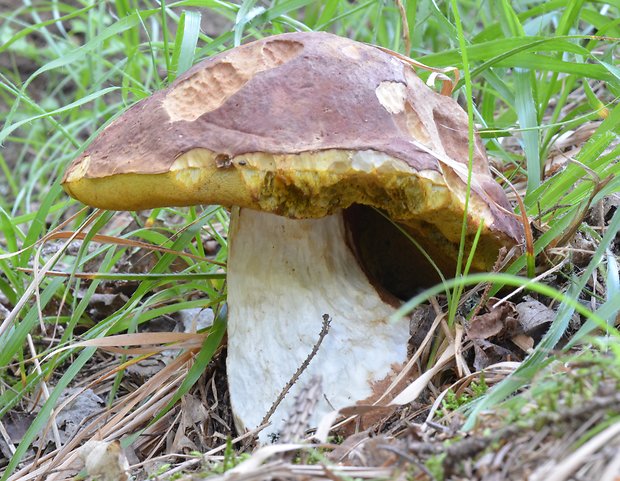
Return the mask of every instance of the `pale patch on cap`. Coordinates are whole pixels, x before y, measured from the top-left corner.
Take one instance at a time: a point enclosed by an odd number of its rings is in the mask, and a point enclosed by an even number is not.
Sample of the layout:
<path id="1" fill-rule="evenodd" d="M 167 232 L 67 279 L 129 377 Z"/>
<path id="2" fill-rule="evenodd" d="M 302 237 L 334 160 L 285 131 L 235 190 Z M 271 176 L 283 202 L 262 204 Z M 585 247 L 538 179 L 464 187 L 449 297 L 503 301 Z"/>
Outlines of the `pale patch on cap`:
<path id="1" fill-rule="evenodd" d="M 278 67 L 299 55 L 303 49 L 303 45 L 299 42 L 287 40 L 275 40 L 262 44 L 252 44 L 247 48 L 253 48 L 256 52 L 250 55 L 241 50 L 233 50 L 222 61 L 198 70 L 184 79 L 169 92 L 162 103 L 171 121 L 194 121 L 202 115 L 220 107 L 258 73 Z"/>
<path id="2" fill-rule="evenodd" d="M 67 174 L 65 182 L 73 182 L 83 178 L 86 174 L 88 170 L 90 163 L 91 157 L 87 155 L 83 157 L 79 163 L 74 163 L 71 167 Z"/>
<path id="3" fill-rule="evenodd" d="M 391 114 L 397 114 L 403 112 L 405 108 L 405 104 L 407 96 L 407 87 L 404 83 L 389 81 L 384 81 L 376 88 L 375 93 L 382 106 Z"/>

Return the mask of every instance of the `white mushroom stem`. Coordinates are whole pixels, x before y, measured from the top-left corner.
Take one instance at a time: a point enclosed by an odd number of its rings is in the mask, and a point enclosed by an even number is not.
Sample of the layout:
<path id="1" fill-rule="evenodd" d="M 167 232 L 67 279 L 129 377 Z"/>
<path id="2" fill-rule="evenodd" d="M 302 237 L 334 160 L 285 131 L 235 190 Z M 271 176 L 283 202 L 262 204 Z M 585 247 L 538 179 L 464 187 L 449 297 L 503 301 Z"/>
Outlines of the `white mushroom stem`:
<path id="1" fill-rule="evenodd" d="M 395 307 L 383 300 L 368 280 L 346 242 L 346 233 L 342 213 L 319 219 L 295 220 L 242 208 L 233 213 L 229 234 L 228 287 L 229 310 L 227 367 L 232 408 L 238 428 L 251 429 L 259 424 L 284 387 L 307 357 L 318 340 L 324 313 L 332 319 L 330 329 L 317 353 L 270 419 L 271 425 L 260 434 L 263 442 L 280 431 L 292 407 L 296 393 L 313 375 L 321 375 L 323 394 L 310 421 L 314 426 L 327 412 L 364 400 L 373 401 L 386 386 L 382 381 L 390 380 L 406 361 L 409 327 L 407 319 L 391 325 L 388 320 Z"/>

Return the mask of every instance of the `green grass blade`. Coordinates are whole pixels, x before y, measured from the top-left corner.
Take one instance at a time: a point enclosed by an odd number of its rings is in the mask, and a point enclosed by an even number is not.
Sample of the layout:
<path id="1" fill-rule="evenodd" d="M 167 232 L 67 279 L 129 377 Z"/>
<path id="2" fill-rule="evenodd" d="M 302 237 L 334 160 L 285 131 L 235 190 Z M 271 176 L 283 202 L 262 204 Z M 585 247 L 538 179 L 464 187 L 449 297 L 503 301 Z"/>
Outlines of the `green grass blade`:
<path id="1" fill-rule="evenodd" d="M 200 30 L 201 14 L 197 11 L 184 11 L 181 16 L 177 30 L 171 63 L 171 73 L 169 72 L 168 80 L 170 82 L 180 74 L 186 71 L 192 66 Z"/>
<path id="2" fill-rule="evenodd" d="M 468 126 L 468 173 L 463 215 L 461 228 L 460 239 L 456 270 L 456 278 L 460 277 L 463 271 L 463 261 L 469 212 L 469 204 L 471 193 L 471 185 L 473 169 L 474 147 L 474 142 L 473 93 L 467 53 L 467 45 L 465 40 L 463 27 L 458 7 L 456 0 L 452 0 L 451 3 L 452 10 L 455 20 L 462 57 L 463 71 L 465 83 L 467 104 Z M 463 287 L 460 285 L 455 286 L 452 296 L 452 302 L 449 309 L 449 316 L 448 320 L 449 326 L 453 324 L 455 318 L 458 301 L 461 296 Z M 476 240 L 479 237 L 480 229 L 476 236 Z"/>
<path id="3" fill-rule="evenodd" d="M 234 29 L 234 46 L 240 46 L 245 26 L 265 11 L 265 8 L 261 6 L 255 7 L 256 0 L 244 0 L 237 13 Z"/>
<path id="4" fill-rule="evenodd" d="M 18 129 L 39 119 L 45 119 L 62 114 L 82 106 L 108 94 L 119 90 L 119 87 L 108 87 L 108 88 L 95 92 L 68 104 L 53 110 L 39 114 L 33 116 L 13 123 L 10 125 L 5 125 L 3 129 L 0 132 L 0 143 L 4 142 L 7 138 L 9 136 Z"/>
<path id="5" fill-rule="evenodd" d="M 530 72 L 517 69 L 515 73 L 515 108 L 519 121 L 520 128 L 529 129 L 522 131 L 522 135 L 523 147 L 527 163 L 527 171 L 528 177 L 527 192 L 528 194 L 539 186 L 542 178 L 540 153 L 539 146 L 539 131 L 535 129 L 538 127 L 538 115 L 531 85 L 533 80 Z"/>

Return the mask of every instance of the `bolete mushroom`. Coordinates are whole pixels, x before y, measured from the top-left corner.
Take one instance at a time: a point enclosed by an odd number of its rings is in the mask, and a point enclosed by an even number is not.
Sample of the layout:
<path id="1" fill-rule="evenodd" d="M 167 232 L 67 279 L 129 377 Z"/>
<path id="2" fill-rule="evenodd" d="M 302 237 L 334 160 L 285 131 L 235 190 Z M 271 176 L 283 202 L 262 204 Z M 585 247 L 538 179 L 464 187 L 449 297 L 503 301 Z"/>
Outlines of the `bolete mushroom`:
<path id="1" fill-rule="evenodd" d="M 325 313 L 332 319 L 331 329 L 299 381 L 320 372 L 324 394 L 311 420 L 315 422 L 327 411 L 361 401 L 371 402 L 407 360 L 408 319 L 394 324 L 386 322 L 402 300 L 439 279 L 434 269 L 400 229 L 413 236 L 446 275 L 454 273 L 464 212 L 468 156 L 467 116 L 456 102 L 429 89 L 403 61 L 375 47 L 325 33 L 290 33 L 262 39 L 224 52 L 195 65 L 169 87 L 135 104 L 107 127 L 69 168 L 62 185 L 71 196 L 89 205 L 107 209 L 126 210 L 216 203 L 232 207 L 227 272 L 229 313 L 227 366 L 231 403 L 239 429 L 255 428 L 316 343 Z M 484 148 L 476 136 L 467 229 L 467 249 L 482 225 L 472 268 L 482 270 L 491 268 L 502 246 L 512 246 L 521 241 L 522 230 L 501 187 L 491 177 Z M 294 385 L 274 414 L 264 436 L 279 432 L 298 388 Z"/>

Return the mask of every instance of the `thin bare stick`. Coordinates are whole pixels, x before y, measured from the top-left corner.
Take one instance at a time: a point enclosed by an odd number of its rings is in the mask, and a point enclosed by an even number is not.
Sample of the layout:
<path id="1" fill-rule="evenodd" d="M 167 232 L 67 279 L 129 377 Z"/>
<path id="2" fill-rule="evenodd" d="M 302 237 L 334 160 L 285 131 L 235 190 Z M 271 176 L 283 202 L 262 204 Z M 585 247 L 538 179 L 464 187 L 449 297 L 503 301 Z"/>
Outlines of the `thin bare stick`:
<path id="1" fill-rule="evenodd" d="M 311 352 L 284 387 L 275 401 L 260 423 L 260 425 L 266 425 L 273 414 L 296 381 L 307 368 L 312 359 L 314 358 L 318 351 L 318 350 L 329 330 L 331 319 L 328 314 L 324 314 L 323 319 L 322 328 L 318 339 Z"/>

